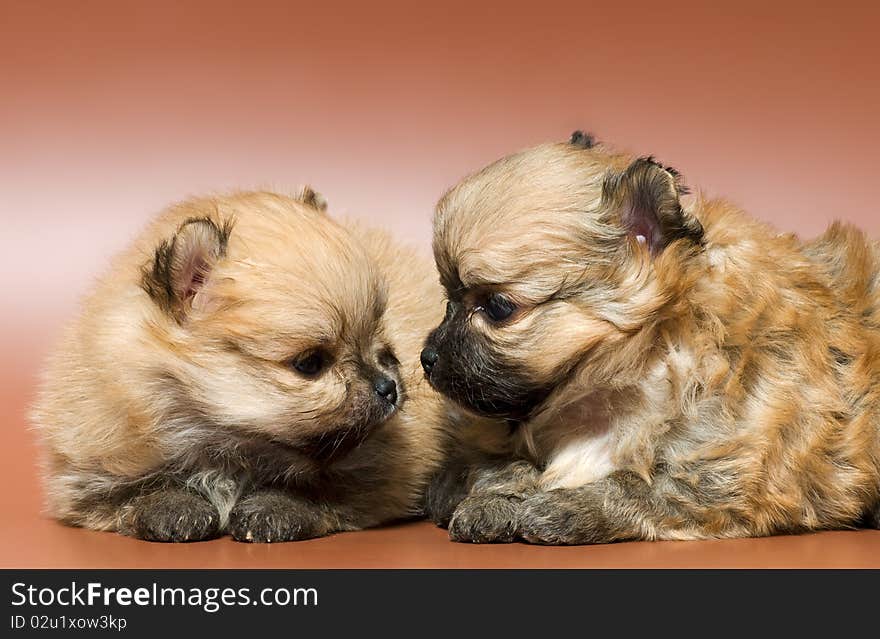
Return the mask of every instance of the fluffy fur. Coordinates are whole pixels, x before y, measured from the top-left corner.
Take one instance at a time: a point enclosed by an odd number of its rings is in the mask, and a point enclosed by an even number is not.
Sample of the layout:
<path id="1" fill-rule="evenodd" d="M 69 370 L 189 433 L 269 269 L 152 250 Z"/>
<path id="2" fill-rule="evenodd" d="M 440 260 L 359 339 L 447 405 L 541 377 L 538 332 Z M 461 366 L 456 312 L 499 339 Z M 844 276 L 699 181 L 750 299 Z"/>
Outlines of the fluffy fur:
<path id="1" fill-rule="evenodd" d="M 307 188 L 296 199 L 262 191 L 193 200 L 168 208 L 112 265 L 51 358 L 33 418 L 45 448 L 45 486 L 50 514 L 68 524 L 163 541 L 192 541 L 229 533 L 238 540 L 267 542 L 299 539 L 370 526 L 419 513 L 421 493 L 439 460 L 446 417 L 441 398 L 423 381 L 417 358 L 424 336 L 439 319 L 441 292 L 431 265 L 378 232 L 342 225 L 326 215 L 324 199 Z"/>
<path id="2" fill-rule="evenodd" d="M 503 158 L 454 186 L 437 205 L 433 250 L 449 300 L 446 318 L 428 339 L 422 359 L 431 384 L 473 412 L 509 420 L 509 437 L 499 439 L 499 425 L 490 427 L 492 443 L 466 442 L 429 493 L 430 514 L 458 541 L 526 541 L 554 544 L 600 543 L 628 539 L 688 539 L 750 536 L 877 524 L 880 501 L 880 247 L 857 229 L 838 222 L 815 241 L 805 242 L 753 220 L 724 200 L 689 197 L 677 173 L 653 160 L 616 153 L 577 133 L 569 143 L 547 144 Z"/>

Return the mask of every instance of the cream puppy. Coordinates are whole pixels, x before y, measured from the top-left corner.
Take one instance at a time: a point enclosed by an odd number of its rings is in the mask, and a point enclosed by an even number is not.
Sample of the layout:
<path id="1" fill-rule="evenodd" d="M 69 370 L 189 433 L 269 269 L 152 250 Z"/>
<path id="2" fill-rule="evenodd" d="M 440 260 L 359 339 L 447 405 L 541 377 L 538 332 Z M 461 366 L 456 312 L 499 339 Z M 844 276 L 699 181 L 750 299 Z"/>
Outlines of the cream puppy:
<path id="1" fill-rule="evenodd" d="M 422 490 L 439 461 L 446 413 L 442 399 L 422 381 L 418 358 L 421 342 L 438 317 L 442 296 L 432 266 L 378 232 L 344 226 L 327 216 L 323 200 L 307 188 L 296 199 L 261 191 L 198 199 L 170 207 L 112 264 L 51 357 L 33 417 L 45 450 L 45 486 L 50 514 L 65 523 L 159 541 L 196 541 L 229 532 L 237 540 L 269 542 L 301 539 L 372 526 L 419 513 Z"/>

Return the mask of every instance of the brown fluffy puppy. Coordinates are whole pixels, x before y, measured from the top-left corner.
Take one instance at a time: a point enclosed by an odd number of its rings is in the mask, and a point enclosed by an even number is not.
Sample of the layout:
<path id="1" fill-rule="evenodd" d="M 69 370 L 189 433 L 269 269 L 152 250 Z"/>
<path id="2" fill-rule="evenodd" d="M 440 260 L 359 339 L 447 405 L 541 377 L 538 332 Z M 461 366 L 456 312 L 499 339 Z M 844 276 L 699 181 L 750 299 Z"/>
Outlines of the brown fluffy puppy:
<path id="1" fill-rule="evenodd" d="M 65 523 L 160 541 L 194 541 L 229 532 L 237 540 L 269 542 L 300 539 L 371 526 L 418 513 L 424 485 L 438 461 L 443 411 L 441 398 L 423 382 L 418 360 L 422 339 L 439 319 L 441 293 L 431 264 L 396 246 L 380 233 L 348 228 L 330 219 L 319 196 L 307 188 L 296 200 L 264 191 L 193 200 L 168 208 L 112 266 L 51 359 L 34 417 L 47 455 L 45 485 L 50 513 Z"/>
<path id="2" fill-rule="evenodd" d="M 751 219 L 723 200 L 687 199 L 677 173 L 649 158 L 636 159 L 595 145 L 590 137 L 577 132 L 569 143 L 547 144 L 501 159 L 452 188 L 438 204 L 433 249 L 449 301 L 446 318 L 430 337 L 421 358 L 431 384 L 474 412 L 511 420 L 506 460 L 476 465 L 473 458 L 451 468 L 431 491 L 430 512 L 458 541 L 510 541 L 517 538 L 549 544 L 601 543 L 627 539 L 685 539 L 746 536 L 879 524 L 880 476 L 880 248 L 857 229 L 837 223 L 815 241 L 805 243 Z"/>

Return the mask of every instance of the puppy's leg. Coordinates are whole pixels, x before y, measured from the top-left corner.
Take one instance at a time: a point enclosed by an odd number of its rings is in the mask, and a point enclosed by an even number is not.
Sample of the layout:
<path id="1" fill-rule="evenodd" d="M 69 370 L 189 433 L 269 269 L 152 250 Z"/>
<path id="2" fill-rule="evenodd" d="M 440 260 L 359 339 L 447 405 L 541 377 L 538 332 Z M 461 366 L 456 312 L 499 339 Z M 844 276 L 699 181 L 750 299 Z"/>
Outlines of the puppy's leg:
<path id="1" fill-rule="evenodd" d="M 218 511 L 213 505 L 197 493 L 179 487 L 169 487 L 134 497 L 125 503 L 120 509 L 117 529 L 121 534 L 151 541 L 172 542 L 185 542 L 205 540 L 216 537 L 221 533 L 219 524 L 220 518 Z"/>
<path id="2" fill-rule="evenodd" d="M 453 541 L 477 543 L 509 543 L 515 540 L 519 529 L 520 510 L 524 499 L 535 493 L 539 472 L 530 462 L 517 461 L 503 465 L 493 464 L 471 469 L 471 488 L 468 495 L 456 506 L 449 523 L 449 535 Z"/>
<path id="3" fill-rule="evenodd" d="M 468 460 L 462 457 L 457 457 L 448 461 L 430 480 L 425 492 L 423 506 L 425 516 L 432 521 L 439 527 L 446 528 L 456 508 L 467 496 L 470 489 L 469 477 L 471 470 L 471 466 Z"/>
<path id="4" fill-rule="evenodd" d="M 865 518 L 865 525 L 870 528 L 876 529 L 880 529 L 880 502 L 876 502 L 867 512 Z"/>
<path id="5" fill-rule="evenodd" d="M 339 516 L 329 508 L 300 497 L 292 493 L 275 489 L 263 489 L 250 494 L 237 503 L 231 512 L 228 526 L 229 532 L 237 541 L 266 543 L 301 540 L 323 536 L 344 528 Z"/>
<path id="6" fill-rule="evenodd" d="M 158 474 L 136 480 L 125 480 L 102 472 L 62 468 L 54 473 L 47 482 L 48 511 L 62 523 L 98 530 L 114 530 L 124 535 L 155 541 L 195 541 L 215 537 L 220 534 L 220 516 L 215 507 L 196 492 L 185 489 L 177 482 L 169 477 Z"/>
<path id="7" fill-rule="evenodd" d="M 632 472 L 618 470 L 602 480 L 573 489 L 556 489 L 537 493 L 524 500 L 520 515 L 520 535 L 525 540 L 534 543 L 560 545 L 595 544 L 625 540 L 671 538 L 679 539 L 737 535 L 746 537 L 750 532 L 742 520 L 729 506 L 723 494 L 710 497 L 686 483 L 666 475 L 659 475 L 651 485 Z"/>
<path id="8" fill-rule="evenodd" d="M 460 455 L 450 459 L 430 481 L 425 492 L 424 505 L 424 514 L 441 527 L 447 527 L 457 506 L 471 494 L 480 493 L 520 493 L 529 485 L 533 485 L 538 473 L 531 464 L 524 461 L 511 462 L 507 459 L 500 459 L 488 456 Z"/>

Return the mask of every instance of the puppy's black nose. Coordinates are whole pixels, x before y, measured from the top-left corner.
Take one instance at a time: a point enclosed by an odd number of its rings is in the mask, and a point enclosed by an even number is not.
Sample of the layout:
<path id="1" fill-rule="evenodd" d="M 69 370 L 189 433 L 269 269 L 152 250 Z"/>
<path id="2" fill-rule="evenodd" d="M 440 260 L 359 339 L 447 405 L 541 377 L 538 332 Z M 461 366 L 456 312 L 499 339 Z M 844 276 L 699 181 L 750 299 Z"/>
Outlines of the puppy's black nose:
<path id="1" fill-rule="evenodd" d="M 430 373 L 432 369 L 439 359 L 439 354 L 432 347 L 426 347 L 421 353 L 420 357 L 421 363 L 426 374 Z"/>
<path id="2" fill-rule="evenodd" d="M 393 404 L 397 401 L 396 381 L 384 376 L 377 379 L 374 384 L 374 389 L 378 395 Z"/>

